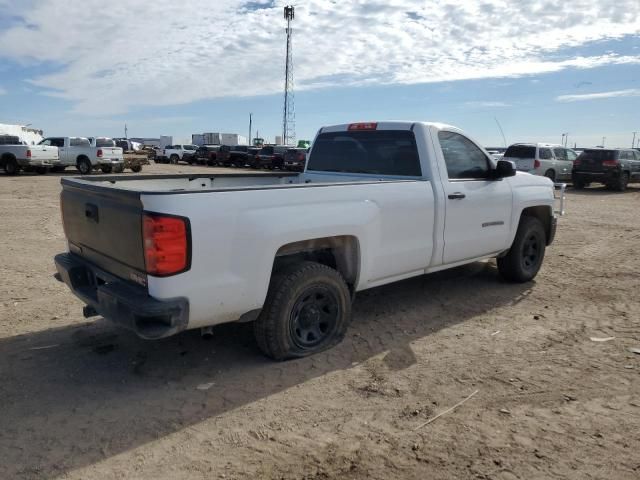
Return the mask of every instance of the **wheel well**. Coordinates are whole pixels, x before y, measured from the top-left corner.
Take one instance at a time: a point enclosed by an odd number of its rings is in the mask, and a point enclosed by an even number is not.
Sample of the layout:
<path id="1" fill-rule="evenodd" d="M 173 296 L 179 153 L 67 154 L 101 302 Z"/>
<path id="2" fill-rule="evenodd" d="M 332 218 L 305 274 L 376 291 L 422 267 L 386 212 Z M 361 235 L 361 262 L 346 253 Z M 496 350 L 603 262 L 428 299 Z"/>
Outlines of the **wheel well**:
<path id="1" fill-rule="evenodd" d="M 80 155 L 77 157 L 77 161 L 83 160 L 87 160 L 90 161 L 88 157 L 85 155 Z"/>
<path id="2" fill-rule="evenodd" d="M 551 237 L 552 219 L 552 208 L 548 206 L 534 206 L 526 208 L 522 211 L 521 217 L 527 216 L 536 218 L 541 221 L 544 227 L 547 241 L 548 242 Z"/>
<path id="3" fill-rule="evenodd" d="M 274 271 L 295 262 L 304 261 L 314 261 L 328 266 L 339 271 L 353 293 L 357 284 L 360 266 L 359 257 L 359 246 L 357 238 L 350 236 L 337 236 L 294 242 L 283 246 L 277 251 L 273 267 Z"/>
<path id="4" fill-rule="evenodd" d="M 15 160 L 16 158 L 13 154 L 9 153 L 2 154 L 1 161 L 4 162 L 11 160 Z"/>

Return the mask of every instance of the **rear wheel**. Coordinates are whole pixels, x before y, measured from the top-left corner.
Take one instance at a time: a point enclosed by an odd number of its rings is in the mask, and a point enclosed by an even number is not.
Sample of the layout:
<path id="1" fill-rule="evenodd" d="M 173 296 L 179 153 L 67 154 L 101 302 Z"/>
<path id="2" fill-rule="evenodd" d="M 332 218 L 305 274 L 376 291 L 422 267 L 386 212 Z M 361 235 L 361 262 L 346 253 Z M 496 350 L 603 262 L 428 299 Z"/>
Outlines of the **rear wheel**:
<path id="1" fill-rule="evenodd" d="M 142 169 L 142 165 L 133 165 L 132 167 L 131 165 L 131 170 L 135 173 L 139 173 Z"/>
<path id="2" fill-rule="evenodd" d="M 86 175 L 90 174 L 92 169 L 90 161 L 86 158 L 81 158 L 77 160 L 77 164 L 76 165 L 77 169 L 82 175 Z"/>
<path id="3" fill-rule="evenodd" d="M 10 175 L 16 175 L 19 171 L 19 167 L 17 161 L 13 158 L 8 158 L 4 163 L 4 168 L 5 174 Z"/>
<path id="4" fill-rule="evenodd" d="M 262 312 L 254 324 L 254 333 L 258 346 L 268 356 L 277 360 L 302 357 L 317 353 L 333 346 L 341 341 L 345 334 L 351 318 L 351 297 L 348 287 L 339 272 L 327 266 L 313 262 L 303 262 L 286 268 L 278 272 L 273 276 Z"/>
<path id="5" fill-rule="evenodd" d="M 627 172 L 622 172 L 618 178 L 612 183 L 612 188 L 616 190 L 621 192 L 625 191 L 628 185 L 629 181 L 629 173 Z"/>
<path id="6" fill-rule="evenodd" d="M 521 283 L 530 281 L 536 276 L 542 264 L 544 257 L 546 245 L 546 236 L 543 224 L 540 220 L 534 217 L 526 216 L 522 217 L 513 243 L 508 253 L 503 257 L 497 259 L 498 269 L 503 278 L 509 281 Z"/>
<path id="7" fill-rule="evenodd" d="M 100 168 L 103 173 L 108 174 L 112 173 L 113 169 L 111 165 L 102 165 Z"/>
<path id="8" fill-rule="evenodd" d="M 576 189 L 581 189 L 585 188 L 586 184 L 586 182 L 582 179 L 580 177 L 576 177 L 574 176 L 572 180 L 573 188 Z"/>
<path id="9" fill-rule="evenodd" d="M 178 155 L 174 154 L 172 155 L 171 155 L 169 160 L 171 164 L 178 164 L 179 160 L 179 159 Z"/>
<path id="10" fill-rule="evenodd" d="M 51 170 L 50 169 L 49 167 L 44 167 L 40 166 L 42 167 L 37 167 L 35 168 L 35 172 L 40 175 L 42 175 L 47 173 Z"/>
<path id="11" fill-rule="evenodd" d="M 65 167 L 63 166 L 56 166 L 52 167 L 51 171 L 55 173 L 63 172 L 65 169 Z"/>
<path id="12" fill-rule="evenodd" d="M 554 170 L 550 169 L 545 172 L 544 176 L 548 178 L 553 182 L 555 183 L 556 178 L 556 174 Z"/>

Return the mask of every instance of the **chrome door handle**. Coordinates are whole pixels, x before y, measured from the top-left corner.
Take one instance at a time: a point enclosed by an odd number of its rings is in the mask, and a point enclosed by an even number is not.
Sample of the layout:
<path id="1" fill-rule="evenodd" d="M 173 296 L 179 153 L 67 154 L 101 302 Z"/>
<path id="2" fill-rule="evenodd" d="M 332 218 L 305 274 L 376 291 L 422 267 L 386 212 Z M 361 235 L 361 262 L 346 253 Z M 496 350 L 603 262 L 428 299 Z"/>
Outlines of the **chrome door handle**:
<path id="1" fill-rule="evenodd" d="M 458 192 L 448 195 L 449 200 L 450 199 L 462 199 L 466 198 L 466 195 L 462 193 Z"/>

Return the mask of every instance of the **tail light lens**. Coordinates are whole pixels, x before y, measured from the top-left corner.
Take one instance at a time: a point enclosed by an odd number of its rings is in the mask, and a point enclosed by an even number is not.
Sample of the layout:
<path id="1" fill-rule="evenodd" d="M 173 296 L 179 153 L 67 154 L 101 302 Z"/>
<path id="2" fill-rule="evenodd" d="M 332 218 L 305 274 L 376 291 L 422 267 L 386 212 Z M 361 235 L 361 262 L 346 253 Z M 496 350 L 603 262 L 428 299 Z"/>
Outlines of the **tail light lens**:
<path id="1" fill-rule="evenodd" d="M 534 169 L 538 169 L 541 165 L 541 162 L 537 159 L 535 159 L 534 162 Z"/>
<path id="2" fill-rule="evenodd" d="M 603 166 L 610 167 L 615 167 L 619 165 L 619 162 L 616 160 L 603 160 L 602 163 Z"/>
<path id="3" fill-rule="evenodd" d="M 188 270 L 190 262 L 189 220 L 182 217 L 168 216 L 153 214 L 143 214 L 143 244 L 146 270 L 148 274 L 156 276 L 168 276 L 177 274 Z"/>
<path id="4" fill-rule="evenodd" d="M 32 152 L 29 148 L 26 152 L 26 156 L 27 158 L 31 158 L 32 156 Z"/>
<path id="5" fill-rule="evenodd" d="M 97 152 L 97 156 L 98 158 L 102 158 L 103 157 L 103 153 L 102 149 L 98 149 Z"/>
<path id="6" fill-rule="evenodd" d="M 299 154 L 298 156 L 298 160 L 303 161 L 305 160 L 305 155 L 303 154 Z"/>

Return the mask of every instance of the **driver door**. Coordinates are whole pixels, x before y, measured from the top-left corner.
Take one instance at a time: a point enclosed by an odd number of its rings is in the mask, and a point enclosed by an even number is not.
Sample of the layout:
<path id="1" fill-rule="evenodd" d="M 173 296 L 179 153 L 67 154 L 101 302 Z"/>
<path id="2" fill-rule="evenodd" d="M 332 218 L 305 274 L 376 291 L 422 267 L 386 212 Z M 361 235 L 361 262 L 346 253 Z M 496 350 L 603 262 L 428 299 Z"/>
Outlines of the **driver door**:
<path id="1" fill-rule="evenodd" d="M 460 133 L 442 130 L 437 134 L 446 171 L 442 179 L 445 192 L 445 218 L 443 264 L 450 264 L 499 252 L 509 247 L 512 209 L 512 190 L 508 179 L 491 180 L 492 163 L 482 150 L 472 141 Z"/>

